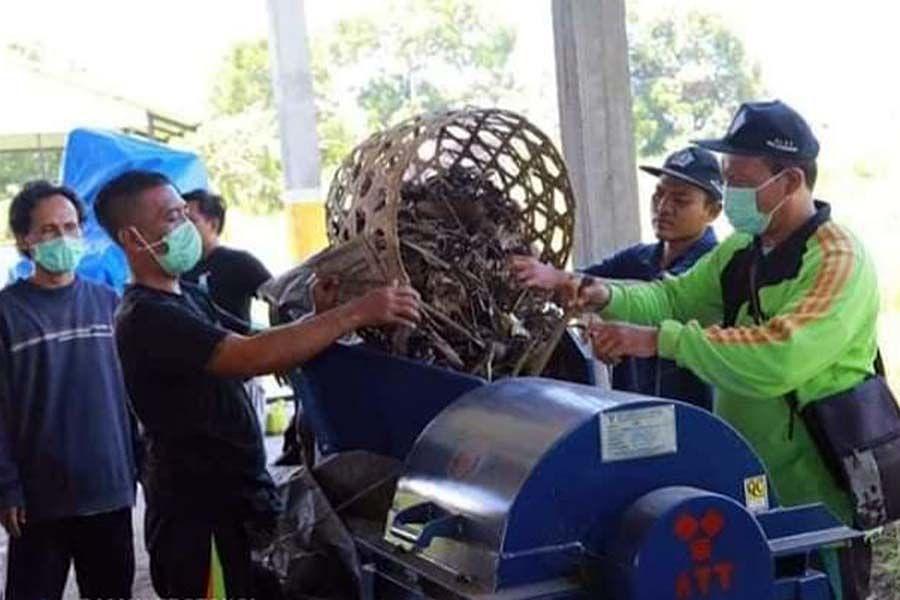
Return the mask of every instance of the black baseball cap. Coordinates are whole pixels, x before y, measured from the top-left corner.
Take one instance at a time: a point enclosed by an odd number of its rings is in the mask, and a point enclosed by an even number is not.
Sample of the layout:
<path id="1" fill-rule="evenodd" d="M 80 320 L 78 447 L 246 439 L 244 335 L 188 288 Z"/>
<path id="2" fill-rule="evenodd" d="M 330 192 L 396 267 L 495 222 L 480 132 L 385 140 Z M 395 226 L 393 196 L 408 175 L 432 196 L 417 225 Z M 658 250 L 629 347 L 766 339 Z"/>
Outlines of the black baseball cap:
<path id="1" fill-rule="evenodd" d="M 695 140 L 694 143 L 704 148 L 720 153 L 753 156 L 762 156 L 800 160 L 811 160 L 816 158 L 819 152 L 819 142 L 813 134 L 808 124 L 799 113 L 782 101 L 776 101 L 743 103 L 734 117 L 725 136 L 719 139 Z"/>
<path id="2" fill-rule="evenodd" d="M 708 151 L 697 147 L 689 147 L 674 152 L 667 157 L 662 167 L 656 167 L 645 165 L 640 166 L 641 170 L 658 177 L 665 175 L 684 181 L 700 188 L 710 193 L 718 200 L 722 200 L 723 180 L 719 162 L 715 155 Z"/>

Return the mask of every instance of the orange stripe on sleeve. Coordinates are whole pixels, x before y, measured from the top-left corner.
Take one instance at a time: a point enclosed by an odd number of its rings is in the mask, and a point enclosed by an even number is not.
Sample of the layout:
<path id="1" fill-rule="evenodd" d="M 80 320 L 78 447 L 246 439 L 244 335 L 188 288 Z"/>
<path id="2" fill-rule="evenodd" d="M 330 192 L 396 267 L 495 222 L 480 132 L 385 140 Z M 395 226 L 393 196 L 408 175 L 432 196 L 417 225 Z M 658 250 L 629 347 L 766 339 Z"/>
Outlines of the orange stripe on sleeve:
<path id="1" fill-rule="evenodd" d="M 855 262 L 853 242 L 849 235 L 834 223 L 826 223 L 816 232 L 815 237 L 820 246 L 823 255 L 819 271 L 812 286 L 795 310 L 788 314 L 776 316 L 763 325 L 744 327 L 728 327 L 714 326 L 706 329 L 706 337 L 711 343 L 753 345 L 787 341 L 799 329 L 813 321 L 825 316 L 844 287 L 852 274 Z"/>

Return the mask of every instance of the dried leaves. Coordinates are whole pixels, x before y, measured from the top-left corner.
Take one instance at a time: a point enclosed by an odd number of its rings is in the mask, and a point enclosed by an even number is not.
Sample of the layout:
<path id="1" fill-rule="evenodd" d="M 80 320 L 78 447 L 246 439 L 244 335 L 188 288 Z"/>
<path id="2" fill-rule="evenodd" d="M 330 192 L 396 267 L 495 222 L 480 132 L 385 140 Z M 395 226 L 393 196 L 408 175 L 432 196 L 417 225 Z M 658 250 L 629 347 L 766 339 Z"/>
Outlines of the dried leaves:
<path id="1" fill-rule="evenodd" d="M 520 373 L 542 349 L 557 328 L 563 313 L 542 293 L 523 290 L 516 284 L 509 270 L 508 259 L 512 254 L 529 254 L 530 250 L 523 234 L 521 210 L 488 179 L 490 174 L 454 167 L 419 184 L 406 184 L 402 190 L 397 226 L 402 260 L 412 284 L 423 296 L 423 323 L 417 330 L 390 333 L 380 330 L 369 330 L 363 333 L 367 339 L 392 351 L 423 361 L 493 379 Z"/>

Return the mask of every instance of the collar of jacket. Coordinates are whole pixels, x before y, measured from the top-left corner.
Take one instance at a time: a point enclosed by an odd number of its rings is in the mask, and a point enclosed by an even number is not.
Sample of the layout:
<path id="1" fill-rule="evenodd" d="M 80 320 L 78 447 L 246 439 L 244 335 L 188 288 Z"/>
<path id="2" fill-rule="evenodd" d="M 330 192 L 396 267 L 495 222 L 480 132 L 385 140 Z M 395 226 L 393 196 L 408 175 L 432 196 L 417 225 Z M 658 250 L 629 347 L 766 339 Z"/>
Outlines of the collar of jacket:
<path id="1" fill-rule="evenodd" d="M 720 278 L 723 300 L 723 326 L 730 327 L 735 325 L 740 308 L 744 304 L 750 302 L 754 292 L 751 288 L 751 268 L 756 262 L 756 270 L 752 278 L 756 286 L 756 292 L 763 287 L 776 285 L 781 282 L 795 278 L 799 274 L 808 240 L 817 231 L 819 227 L 830 220 L 831 208 L 826 202 L 815 201 L 816 213 L 784 241 L 767 254 L 763 254 L 760 237 L 755 237 L 752 242 L 734 254 L 723 270 Z"/>
<path id="2" fill-rule="evenodd" d="M 831 206 L 826 202 L 814 200 L 815 214 L 796 230 L 785 240 L 773 249 L 766 257 L 770 257 L 776 254 L 781 254 L 792 255 L 798 253 L 802 255 L 808 240 L 817 230 L 820 226 L 830 220 L 831 214 Z M 754 246 L 762 248 L 761 238 L 758 236 L 754 236 Z"/>
<path id="3" fill-rule="evenodd" d="M 678 275 L 686 271 L 696 263 L 699 258 L 708 252 L 717 245 L 718 241 L 714 231 L 711 227 L 707 227 L 702 236 L 693 243 L 666 269 L 661 268 L 661 264 L 665 242 L 660 241 L 655 245 L 654 250 L 649 259 L 653 261 L 649 266 L 656 271 L 658 277 L 662 277 L 664 273 L 674 275 Z"/>

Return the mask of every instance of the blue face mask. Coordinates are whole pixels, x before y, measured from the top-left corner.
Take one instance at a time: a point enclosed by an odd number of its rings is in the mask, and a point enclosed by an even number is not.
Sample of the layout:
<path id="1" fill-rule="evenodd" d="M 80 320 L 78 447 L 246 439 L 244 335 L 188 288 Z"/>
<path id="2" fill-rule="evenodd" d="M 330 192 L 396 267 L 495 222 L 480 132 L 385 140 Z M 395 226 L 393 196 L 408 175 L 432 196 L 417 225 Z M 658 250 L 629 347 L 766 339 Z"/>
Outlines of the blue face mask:
<path id="1" fill-rule="evenodd" d="M 735 230 L 741 232 L 756 236 L 761 235 L 768 229 L 773 216 L 782 206 L 787 199 L 786 196 L 770 213 L 763 213 L 759 211 L 757 203 L 758 193 L 778 178 L 784 171 L 774 175 L 757 187 L 726 186 L 723 194 L 725 207 L 724 208 L 727 219 Z"/>

